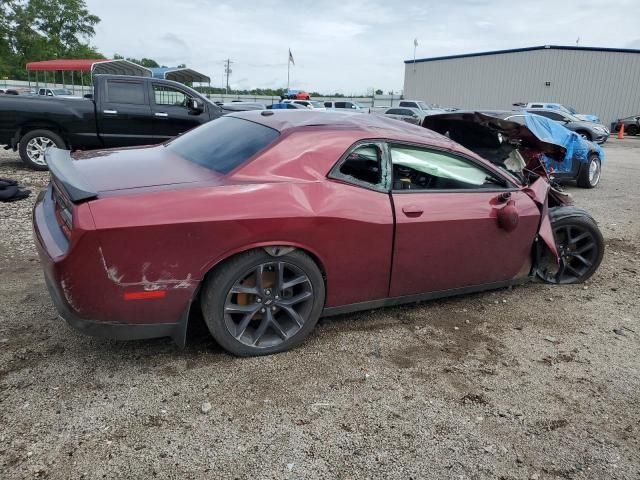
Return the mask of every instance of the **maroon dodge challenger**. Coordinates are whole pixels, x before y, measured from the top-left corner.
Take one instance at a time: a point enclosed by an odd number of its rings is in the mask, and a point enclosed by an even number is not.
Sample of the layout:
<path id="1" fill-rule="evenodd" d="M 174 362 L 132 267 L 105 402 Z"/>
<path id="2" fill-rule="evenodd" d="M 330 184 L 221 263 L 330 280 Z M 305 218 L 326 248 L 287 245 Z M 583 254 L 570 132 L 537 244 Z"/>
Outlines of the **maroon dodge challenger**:
<path id="1" fill-rule="evenodd" d="M 231 114 L 197 128 L 160 146 L 71 153 L 53 148 L 46 152 L 52 183 L 39 197 L 33 212 L 35 238 L 49 291 L 60 314 L 69 324 L 87 334 L 118 339 L 136 339 L 170 336 L 183 346 L 190 317 L 200 311 L 214 339 L 228 351 L 241 356 L 269 354 L 289 349 L 302 342 L 322 316 L 504 287 L 537 278 L 552 283 L 582 282 L 596 271 L 603 254 L 603 239 L 592 217 L 571 205 L 570 197 L 558 190 L 540 161 L 542 155 L 563 159 L 564 148 L 535 138 L 524 126 L 478 113 L 443 127 L 444 134 L 381 116 L 299 111 L 256 111 Z"/>

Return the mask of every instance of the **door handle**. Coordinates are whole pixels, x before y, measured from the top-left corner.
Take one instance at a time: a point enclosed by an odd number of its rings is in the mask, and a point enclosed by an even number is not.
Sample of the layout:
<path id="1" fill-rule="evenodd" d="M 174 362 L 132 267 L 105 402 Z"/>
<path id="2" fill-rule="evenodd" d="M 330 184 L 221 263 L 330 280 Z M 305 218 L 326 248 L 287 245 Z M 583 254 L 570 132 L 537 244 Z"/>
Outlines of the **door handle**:
<path id="1" fill-rule="evenodd" d="M 116 110 L 103 110 L 103 113 L 106 114 L 114 115 L 118 114 L 118 111 Z"/>
<path id="2" fill-rule="evenodd" d="M 168 113 L 162 112 L 158 112 L 154 113 L 154 116 L 163 118 L 167 118 L 168 117 Z"/>
<path id="3" fill-rule="evenodd" d="M 424 211 L 422 207 L 415 205 L 407 205 L 402 207 L 403 212 L 406 216 L 415 217 L 422 215 Z"/>

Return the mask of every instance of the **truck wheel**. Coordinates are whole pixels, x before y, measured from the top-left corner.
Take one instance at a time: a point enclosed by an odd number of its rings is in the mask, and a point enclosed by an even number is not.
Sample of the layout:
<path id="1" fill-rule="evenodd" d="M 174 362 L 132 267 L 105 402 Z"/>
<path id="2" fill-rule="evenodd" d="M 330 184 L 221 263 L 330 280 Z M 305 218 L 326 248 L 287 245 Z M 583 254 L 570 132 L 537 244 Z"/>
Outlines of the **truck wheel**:
<path id="1" fill-rule="evenodd" d="M 577 178 L 577 186 L 584 188 L 594 188 L 599 182 L 601 175 L 601 162 L 597 154 L 590 154 L 587 164 L 583 165 Z"/>
<path id="2" fill-rule="evenodd" d="M 65 148 L 65 143 L 61 137 L 52 131 L 46 130 L 33 130 L 28 132 L 20 139 L 19 146 L 19 153 L 22 161 L 30 167 L 36 170 L 48 170 L 44 156 L 45 150 L 49 147 Z"/>

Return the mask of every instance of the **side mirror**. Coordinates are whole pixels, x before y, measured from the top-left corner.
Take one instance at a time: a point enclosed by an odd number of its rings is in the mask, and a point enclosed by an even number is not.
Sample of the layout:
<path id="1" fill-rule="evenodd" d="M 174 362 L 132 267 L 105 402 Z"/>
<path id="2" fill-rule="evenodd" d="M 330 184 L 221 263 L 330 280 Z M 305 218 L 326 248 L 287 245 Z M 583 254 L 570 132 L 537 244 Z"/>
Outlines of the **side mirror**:
<path id="1" fill-rule="evenodd" d="M 189 109 L 191 113 L 196 114 L 196 115 L 202 113 L 204 110 L 204 102 L 201 100 L 197 98 L 191 98 L 188 102 L 188 109 Z"/>

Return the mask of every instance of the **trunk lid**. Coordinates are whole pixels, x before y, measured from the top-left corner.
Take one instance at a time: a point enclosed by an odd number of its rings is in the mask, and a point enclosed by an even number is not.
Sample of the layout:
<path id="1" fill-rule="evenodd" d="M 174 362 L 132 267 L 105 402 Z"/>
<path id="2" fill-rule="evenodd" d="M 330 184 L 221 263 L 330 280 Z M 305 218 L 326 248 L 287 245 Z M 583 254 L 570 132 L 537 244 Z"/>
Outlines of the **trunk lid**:
<path id="1" fill-rule="evenodd" d="M 173 185 L 205 183 L 220 183 L 221 175 L 213 171 L 182 158 L 168 150 L 163 145 L 151 147 L 134 147 L 126 149 L 89 151 L 77 153 L 72 156 L 69 151 L 55 148 L 48 149 L 45 155 L 47 163 L 54 181 L 64 189 L 70 200 L 76 203 L 97 198 L 102 193 L 126 192 L 141 189 L 165 189 Z"/>

